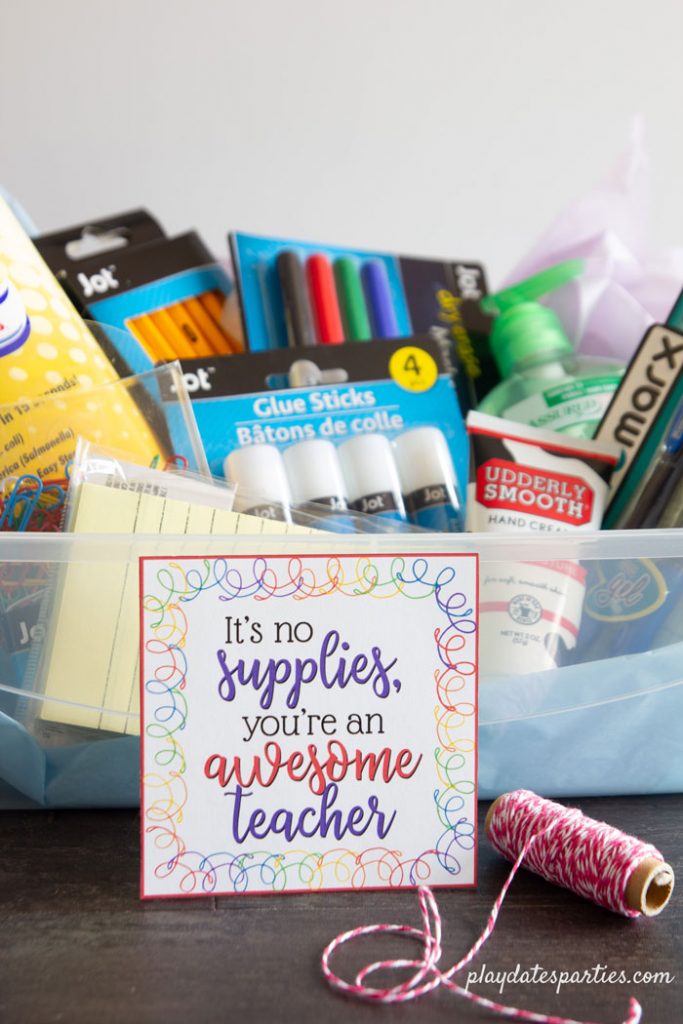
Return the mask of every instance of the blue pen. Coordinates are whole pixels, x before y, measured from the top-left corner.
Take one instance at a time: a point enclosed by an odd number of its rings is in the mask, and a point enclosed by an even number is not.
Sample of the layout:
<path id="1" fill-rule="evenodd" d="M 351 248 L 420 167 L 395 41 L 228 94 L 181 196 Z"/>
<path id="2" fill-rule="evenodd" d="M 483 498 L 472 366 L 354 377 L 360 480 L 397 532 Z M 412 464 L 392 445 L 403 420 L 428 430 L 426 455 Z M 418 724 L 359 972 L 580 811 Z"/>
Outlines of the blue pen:
<path id="1" fill-rule="evenodd" d="M 631 511 L 619 525 L 622 529 L 643 528 L 651 528 L 657 525 L 683 474 L 683 403 L 681 403 L 674 416 L 662 447 L 644 486 Z"/>
<path id="2" fill-rule="evenodd" d="M 387 273 L 385 265 L 380 260 L 368 260 L 362 267 L 361 276 L 370 315 L 372 330 L 372 337 L 378 339 L 399 337 L 400 335 Z"/>

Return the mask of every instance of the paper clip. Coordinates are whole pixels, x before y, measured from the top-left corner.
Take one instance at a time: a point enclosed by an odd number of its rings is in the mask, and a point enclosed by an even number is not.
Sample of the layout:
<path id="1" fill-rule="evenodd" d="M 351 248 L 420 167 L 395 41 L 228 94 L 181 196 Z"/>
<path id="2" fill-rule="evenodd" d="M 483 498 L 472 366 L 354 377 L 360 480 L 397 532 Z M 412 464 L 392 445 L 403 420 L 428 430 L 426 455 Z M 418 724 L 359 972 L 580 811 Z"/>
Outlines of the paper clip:
<path id="1" fill-rule="evenodd" d="M 175 454 L 167 458 L 163 466 L 163 470 L 166 471 L 175 469 L 179 469 L 185 472 L 188 468 L 188 462 L 187 458 L 181 455 Z"/>
<path id="2" fill-rule="evenodd" d="M 33 474 L 25 474 L 17 478 L 9 497 L 5 500 L 3 510 L 0 516 L 0 530 L 16 530 L 20 532 L 25 531 L 43 492 L 43 484 L 39 477 Z"/>
<path id="3" fill-rule="evenodd" d="M 66 487 L 68 480 L 64 479 L 44 483 L 38 505 L 35 509 L 31 522 L 31 529 L 40 532 L 58 532 L 61 527 L 62 516 L 67 494 Z"/>

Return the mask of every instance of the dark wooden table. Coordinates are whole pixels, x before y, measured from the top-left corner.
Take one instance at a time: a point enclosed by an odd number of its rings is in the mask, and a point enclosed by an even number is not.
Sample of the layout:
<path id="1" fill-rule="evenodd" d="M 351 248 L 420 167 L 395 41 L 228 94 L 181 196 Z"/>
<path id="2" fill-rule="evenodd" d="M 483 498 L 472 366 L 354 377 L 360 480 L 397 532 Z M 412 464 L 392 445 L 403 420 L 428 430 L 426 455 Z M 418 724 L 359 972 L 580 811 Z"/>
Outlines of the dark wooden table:
<path id="1" fill-rule="evenodd" d="M 328 894 L 140 902 L 138 898 L 139 817 L 134 811 L 94 812 L 6 812 L 0 815 L 0 1017 L 2 1024 L 181 1022 L 375 1022 L 467 1022 L 499 1019 L 440 990 L 415 1004 L 381 1008 L 353 1002 L 331 992 L 322 978 L 319 964 L 322 948 L 341 930 L 376 921 L 418 922 L 417 901 L 413 893 Z M 600 909 L 523 871 L 515 880 L 495 933 L 472 969 L 499 972 L 540 967 L 552 971 L 593 971 L 599 963 L 630 978 L 635 971 L 669 972 L 670 982 L 566 984 L 558 994 L 550 984 L 507 984 L 502 1000 L 528 1009 L 608 1024 L 624 1021 L 630 993 L 642 1002 L 646 1024 L 676 1024 L 683 1021 L 683 934 L 680 891 L 658 918 L 629 920 Z M 585 812 L 657 844 L 680 874 L 683 827 L 683 797 L 574 800 Z M 444 967 L 464 954 L 479 933 L 509 868 L 480 838 L 479 886 L 476 891 L 438 891 L 444 925 Z M 339 955 L 334 964 L 348 977 L 363 963 L 382 955 L 405 955 L 413 946 L 400 940 L 372 938 Z M 483 982 L 470 985 L 477 992 L 497 999 L 497 985 Z"/>

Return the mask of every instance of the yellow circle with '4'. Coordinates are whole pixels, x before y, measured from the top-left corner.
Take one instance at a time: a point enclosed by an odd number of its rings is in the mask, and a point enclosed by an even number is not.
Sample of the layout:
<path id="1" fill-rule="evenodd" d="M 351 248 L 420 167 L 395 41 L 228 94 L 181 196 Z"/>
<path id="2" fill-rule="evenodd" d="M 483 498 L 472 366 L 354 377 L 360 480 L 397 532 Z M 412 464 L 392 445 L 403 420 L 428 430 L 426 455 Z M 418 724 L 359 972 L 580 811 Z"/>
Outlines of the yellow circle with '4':
<path id="1" fill-rule="evenodd" d="M 421 392 L 429 390 L 437 381 L 439 374 L 439 370 L 435 360 L 428 352 L 418 346 L 403 346 L 392 355 L 389 362 L 389 372 L 392 379 L 403 388 L 412 392 Z"/>

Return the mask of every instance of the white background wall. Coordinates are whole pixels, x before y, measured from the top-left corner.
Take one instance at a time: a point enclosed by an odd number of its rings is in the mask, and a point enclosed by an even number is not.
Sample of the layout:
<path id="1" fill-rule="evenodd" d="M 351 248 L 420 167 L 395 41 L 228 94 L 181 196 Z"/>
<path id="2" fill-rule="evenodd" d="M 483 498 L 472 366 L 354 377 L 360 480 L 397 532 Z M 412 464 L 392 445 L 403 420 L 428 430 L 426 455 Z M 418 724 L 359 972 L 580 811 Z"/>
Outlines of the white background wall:
<path id="1" fill-rule="evenodd" d="M 494 285 L 568 201 L 605 175 L 624 145 L 632 113 L 644 113 L 653 172 L 655 237 L 661 241 L 683 242 L 683 2 L 675 0 L 267 0 L 2 0 L 0 24 L 0 181 L 20 198 L 45 231 L 140 204 L 149 205 L 171 233 L 197 227 L 220 256 L 228 228 L 424 254 L 485 259 Z"/>

